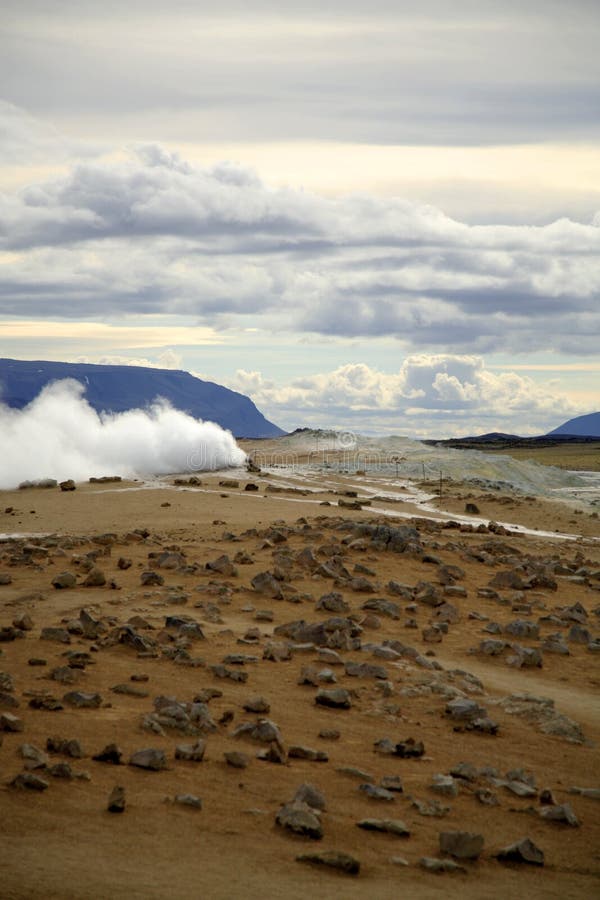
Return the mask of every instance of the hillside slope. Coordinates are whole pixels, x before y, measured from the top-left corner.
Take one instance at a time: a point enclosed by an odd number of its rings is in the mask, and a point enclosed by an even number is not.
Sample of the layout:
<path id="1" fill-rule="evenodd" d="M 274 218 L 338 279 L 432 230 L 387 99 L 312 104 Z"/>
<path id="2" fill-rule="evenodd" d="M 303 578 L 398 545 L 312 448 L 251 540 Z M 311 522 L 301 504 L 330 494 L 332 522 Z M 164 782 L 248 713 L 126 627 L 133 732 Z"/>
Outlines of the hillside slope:
<path id="1" fill-rule="evenodd" d="M 166 398 L 173 407 L 188 413 L 196 418 L 215 422 L 229 430 L 237 437 L 275 437 L 285 432 L 267 420 L 248 397 L 217 384 L 199 379 L 186 372 L 143 367 L 68 363 L 47 361 L 28 361 L 0 359 L 0 402 L 14 408 L 22 408 L 34 399 L 45 385 L 53 381 L 69 378 L 77 380 L 85 386 L 85 398 L 96 411 L 119 412 L 136 408 L 144 408 L 158 397 Z"/>
<path id="2" fill-rule="evenodd" d="M 585 415 L 579 416 L 569 420 L 552 431 L 548 433 L 549 436 L 560 435 L 567 435 L 587 437 L 600 437 L 600 412 L 596 412 Z"/>

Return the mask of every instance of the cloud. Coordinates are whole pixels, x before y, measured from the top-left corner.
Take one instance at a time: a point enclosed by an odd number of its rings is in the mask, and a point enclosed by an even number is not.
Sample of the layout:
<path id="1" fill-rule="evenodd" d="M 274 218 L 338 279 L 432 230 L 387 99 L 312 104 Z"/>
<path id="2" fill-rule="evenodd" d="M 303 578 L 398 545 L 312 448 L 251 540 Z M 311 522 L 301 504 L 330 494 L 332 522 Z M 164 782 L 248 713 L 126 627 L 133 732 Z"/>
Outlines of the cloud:
<path id="1" fill-rule="evenodd" d="M 511 372 L 496 373 L 488 370 L 480 356 L 422 355 L 407 357 L 396 373 L 385 373 L 362 363 L 347 364 L 331 371 L 293 379 L 286 384 L 278 384 L 263 378 L 260 372 L 239 370 L 229 386 L 249 395 L 262 410 L 285 427 L 292 428 L 315 422 L 324 425 L 379 432 L 437 436 L 512 430 L 515 421 L 527 422 L 527 433 L 544 433 L 565 419 L 582 411 L 549 385 L 539 385 L 527 377 Z"/>
<path id="2" fill-rule="evenodd" d="M 0 314 L 37 318 L 90 319 L 119 314 L 140 316 L 162 314 L 195 317 L 196 322 L 223 330 L 253 326 L 258 315 L 267 329 L 339 336 L 394 336 L 410 349 L 455 352 L 467 346 L 480 353 L 503 349 L 527 352 L 537 349 L 595 353 L 600 325 L 600 218 L 590 225 L 563 218 L 545 226 L 467 225 L 434 208 L 397 198 L 351 195 L 335 199 L 288 188 L 271 189 L 251 170 L 228 162 L 200 169 L 160 146 L 144 145 L 127 159 L 77 164 L 65 175 L 0 197 L 0 248 L 4 248 Z"/>
<path id="3" fill-rule="evenodd" d="M 21 481 L 45 478 L 85 480 L 92 476 L 118 474 L 128 477 L 213 469 L 243 464 L 246 455 L 237 445 L 231 433 L 212 422 L 202 422 L 173 408 L 159 398 L 149 410 L 138 409 L 116 414 L 97 414 L 83 397 L 83 386 L 76 381 L 64 380 L 47 385 L 33 402 L 20 411 L 0 405 L 0 457 L 2 461 L 0 489 L 14 489 Z"/>

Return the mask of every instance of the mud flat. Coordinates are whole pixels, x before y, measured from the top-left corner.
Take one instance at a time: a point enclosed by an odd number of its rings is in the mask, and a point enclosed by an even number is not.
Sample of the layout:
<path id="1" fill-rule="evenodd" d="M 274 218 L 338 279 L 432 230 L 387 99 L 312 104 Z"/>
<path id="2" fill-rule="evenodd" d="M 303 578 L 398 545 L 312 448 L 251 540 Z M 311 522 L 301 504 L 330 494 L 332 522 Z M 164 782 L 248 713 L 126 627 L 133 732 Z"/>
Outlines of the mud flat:
<path id="1" fill-rule="evenodd" d="M 226 472 L 142 482 L 77 485 L 74 491 L 33 489 L 0 493 L 0 780 L 2 897 L 12 898 L 193 898 L 416 897 L 592 897 L 600 890 L 600 618 L 600 526 L 596 517 L 568 505 L 454 484 L 437 497 L 433 486 L 395 479 L 302 471 L 297 468 L 264 473 Z"/>

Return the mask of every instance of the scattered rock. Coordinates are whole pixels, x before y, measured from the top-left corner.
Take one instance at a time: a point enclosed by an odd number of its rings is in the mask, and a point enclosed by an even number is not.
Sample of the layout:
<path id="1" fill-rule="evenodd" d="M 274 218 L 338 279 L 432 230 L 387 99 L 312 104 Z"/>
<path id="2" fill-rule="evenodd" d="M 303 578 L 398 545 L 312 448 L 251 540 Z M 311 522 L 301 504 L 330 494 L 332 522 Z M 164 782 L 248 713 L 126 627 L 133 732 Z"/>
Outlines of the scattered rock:
<path id="1" fill-rule="evenodd" d="M 125 789 L 121 786 L 114 786 L 110 794 L 107 808 L 110 813 L 122 813 L 125 809 Z"/>
<path id="2" fill-rule="evenodd" d="M 503 862 L 511 862 L 524 863 L 541 866 L 544 865 L 544 852 L 534 844 L 529 838 L 525 837 L 519 841 L 506 847 L 498 851 L 495 855 L 497 859 Z"/>
<path id="3" fill-rule="evenodd" d="M 320 866 L 324 866 L 338 870 L 348 875 L 357 876 L 360 872 L 360 862 L 356 859 L 348 854 L 337 851 L 328 851 L 321 853 L 302 854 L 296 857 L 297 861 Z"/>
<path id="4" fill-rule="evenodd" d="M 478 859 L 483 849 L 484 839 L 482 835 L 461 831 L 450 831 L 448 832 L 440 832 L 439 837 L 440 852 L 447 854 L 459 859 Z"/>
<path id="5" fill-rule="evenodd" d="M 152 748 L 135 751 L 129 761 L 129 765 L 148 770 L 159 771 L 167 768 L 166 757 L 164 751 Z"/>

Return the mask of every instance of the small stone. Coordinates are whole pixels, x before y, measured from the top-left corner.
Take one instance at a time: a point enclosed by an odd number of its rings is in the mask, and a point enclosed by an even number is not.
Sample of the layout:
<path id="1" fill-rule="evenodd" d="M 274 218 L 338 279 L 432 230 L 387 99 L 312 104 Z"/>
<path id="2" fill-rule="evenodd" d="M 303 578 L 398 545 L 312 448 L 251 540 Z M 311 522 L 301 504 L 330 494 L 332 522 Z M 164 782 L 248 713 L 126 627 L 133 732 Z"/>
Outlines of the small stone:
<path id="1" fill-rule="evenodd" d="M 440 832 L 439 837 L 440 852 L 447 854 L 459 859 L 478 859 L 483 849 L 484 839 L 482 835 L 461 831 Z"/>
<path id="2" fill-rule="evenodd" d="M 337 851 L 327 851 L 322 853 L 302 854 L 296 857 L 297 861 L 305 863 L 333 868 L 349 875 L 358 875 L 360 871 L 360 862 L 356 859 L 348 854 Z"/>
<path id="3" fill-rule="evenodd" d="M 121 761 L 123 753 L 116 743 L 108 743 L 101 752 L 92 757 L 92 760 L 117 765 L 121 764 Z"/>
<path id="4" fill-rule="evenodd" d="M 324 740 L 328 740 L 335 741 L 339 740 L 341 735 L 340 731 L 336 729 L 321 729 L 319 732 L 318 737 Z"/>
<path id="5" fill-rule="evenodd" d="M 403 785 L 401 777 L 397 775 L 386 775 L 381 778 L 380 785 L 387 790 L 399 793 L 403 793 Z"/>
<path id="6" fill-rule="evenodd" d="M 369 799 L 391 802 L 395 800 L 394 793 L 381 787 L 366 783 L 359 786 L 359 790 L 363 792 Z"/>
<path id="7" fill-rule="evenodd" d="M 71 641 L 70 635 L 66 629 L 58 627 L 46 627 L 42 629 L 40 637 L 42 640 L 46 640 L 69 644 Z"/>
<path id="8" fill-rule="evenodd" d="M 427 871 L 438 873 L 450 872 L 457 873 L 466 873 L 467 870 L 463 867 L 451 860 L 423 857 L 419 861 L 420 866 Z"/>
<path id="9" fill-rule="evenodd" d="M 106 583 L 106 577 L 102 570 L 96 567 L 92 568 L 83 582 L 83 586 L 88 587 L 103 587 Z"/>
<path id="10" fill-rule="evenodd" d="M 198 762 L 204 761 L 203 760 L 206 748 L 206 741 L 199 739 L 193 744 L 180 744 L 176 746 L 175 753 L 175 759 L 187 761 Z"/>
<path id="11" fill-rule="evenodd" d="M 20 789 L 26 789 L 38 791 L 45 791 L 49 786 L 49 782 L 42 778 L 30 772 L 21 772 L 10 782 L 10 786 Z"/>
<path id="12" fill-rule="evenodd" d="M 129 765 L 152 771 L 159 771 L 167 768 L 166 757 L 164 751 L 152 748 L 140 750 L 135 752 L 130 758 Z"/>
<path id="13" fill-rule="evenodd" d="M 445 796 L 456 797 L 458 794 L 458 786 L 453 777 L 449 775 L 440 774 L 438 773 L 433 775 L 430 789 Z"/>
<path id="14" fill-rule="evenodd" d="M 539 814 L 541 818 L 547 821 L 552 821 L 561 823 L 565 823 L 573 827 L 579 827 L 580 823 L 569 803 L 564 804 L 548 805 L 539 810 Z"/>
<path id="15" fill-rule="evenodd" d="M 195 809 L 202 810 L 202 800 L 198 797 L 192 794 L 180 794 L 174 796 L 174 802 L 177 804 Z"/>
<path id="16" fill-rule="evenodd" d="M 23 731 L 23 723 L 20 718 L 8 712 L 0 713 L 0 732 L 14 732 L 14 733 Z"/>
<path id="17" fill-rule="evenodd" d="M 52 586 L 56 589 L 66 589 L 74 587 L 76 584 L 76 576 L 68 571 L 66 571 L 56 575 L 51 582 Z"/>
<path id="18" fill-rule="evenodd" d="M 328 755 L 325 751 L 317 750 L 301 745 L 293 745 L 289 747 L 288 756 L 290 758 L 296 758 L 316 762 L 328 762 Z"/>
<path id="19" fill-rule="evenodd" d="M 300 801 L 294 800 L 293 802 L 282 806 L 276 816 L 276 824 L 297 834 L 308 837 L 314 840 L 320 840 L 323 836 L 323 828 L 315 809 Z"/>
<path id="20" fill-rule="evenodd" d="M 326 803 L 325 796 L 319 788 L 310 783 L 303 783 L 298 788 L 295 794 L 293 802 L 298 802 L 303 803 L 314 809 L 323 810 L 326 808 Z"/>
<path id="21" fill-rule="evenodd" d="M 63 695 L 63 700 L 70 705 L 79 708 L 88 708 L 97 709 L 103 700 L 100 694 L 93 692 L 73 691 Z"/>
<path id="22" fill-rule="evenodd" d="M 250 759 L 247 754 L 237 751 L 225 751 L 224 756 L 225 760 L 228 765 L 238 769 L 244 769 L 249 765 Z"/>
<path id="23" fill-rule="evenodd" d="M 125 789 L 121 786 L 115 786 L 110 793 L 107 808 L 110 813 L 122 813 L 125 809 Z"/>
<path id="24" fill-rule="evenodd" d="M 322 706 L 340 709 L 350 709 L 352 705 L 351 695 L 348 690 L 341 688 L 336 688 L 332 689 L 323 689 L 319 690 L 315 698 L 315 704 Z"/>
<path id="25" fill-rule="evenodd" d="M 361 828 L 365 830 L 381 832 L 391 834 L 400 837 L 409 837 L 411 833 L 403 821 L 399 820 L 379 819 L 363 819 L 357 823 L 357 827 Z"/>
<path id="26" fill-rule="evenodd" d="M 243 705 L 244 710 L 253 713 L 261 713 L 268 714 L 270 711 L 270 704 L 263 696 L 255 696 L 248 699 Z"/>
<path id="27" fill-rule="evenodd" d="M 544 865 L 544 852 L 534 844 L 530 839 L 526 837 L 517 842 L 506 847 L 498 851 L 495 855 L 498 860 L 505 862 L 511 862 L 524 863 L 541 866 Z"/>

